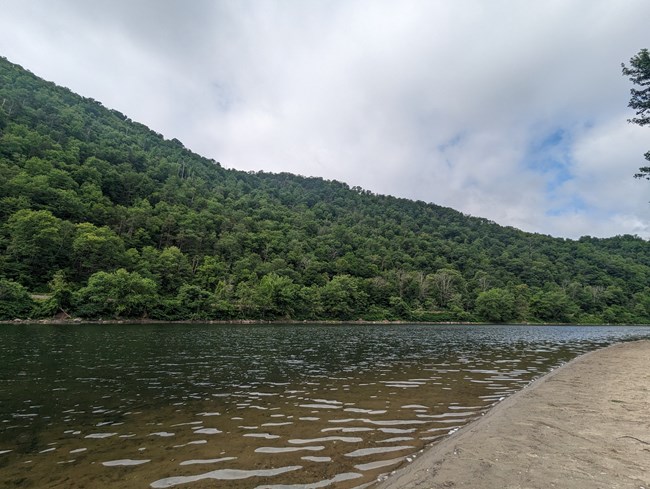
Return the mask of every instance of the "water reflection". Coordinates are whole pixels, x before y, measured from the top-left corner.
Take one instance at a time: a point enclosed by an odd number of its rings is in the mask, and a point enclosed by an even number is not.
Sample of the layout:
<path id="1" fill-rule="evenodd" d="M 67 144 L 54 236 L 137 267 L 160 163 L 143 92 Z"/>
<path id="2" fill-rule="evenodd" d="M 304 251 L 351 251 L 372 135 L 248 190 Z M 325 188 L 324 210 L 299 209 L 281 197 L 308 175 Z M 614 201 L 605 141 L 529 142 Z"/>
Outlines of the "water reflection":
<path id="1" fill-rule="evenodd" d="M 650 336 L 649 327 L 421 326 L 214 326 L 202 325 L 94 326 L 42 326 L 12 325 L 0 327 L 0 482 L 7 487 L 123 487 L 127 476 L 131 487 L 208 487 L 219 479 L 221 487 L 358 487 L 416 456 L 425 445 L 448 435 L 533 379 L 581 353 L 617 341 Z"/>

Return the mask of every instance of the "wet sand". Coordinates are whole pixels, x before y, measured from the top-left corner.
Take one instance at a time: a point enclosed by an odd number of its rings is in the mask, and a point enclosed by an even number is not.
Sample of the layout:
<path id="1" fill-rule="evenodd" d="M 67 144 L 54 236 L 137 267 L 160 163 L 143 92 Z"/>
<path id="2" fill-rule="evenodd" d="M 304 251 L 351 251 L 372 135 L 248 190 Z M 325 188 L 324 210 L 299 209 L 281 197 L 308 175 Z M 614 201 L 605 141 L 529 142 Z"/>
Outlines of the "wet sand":
<path id="1" fill-rule="evenodd" d="M 581 356 L 534 382 L 526 388 L 505 400 L 479 420 L 468 425 L 441 443 L 428 449 L 411 464 L 398 471 L 376 487 L 382 489 L 430 488 L 517 489 L 531 488 L 612 489 L 620 488 L 650 489 L 650 341 L 645 340 L 616 345 Z"/>

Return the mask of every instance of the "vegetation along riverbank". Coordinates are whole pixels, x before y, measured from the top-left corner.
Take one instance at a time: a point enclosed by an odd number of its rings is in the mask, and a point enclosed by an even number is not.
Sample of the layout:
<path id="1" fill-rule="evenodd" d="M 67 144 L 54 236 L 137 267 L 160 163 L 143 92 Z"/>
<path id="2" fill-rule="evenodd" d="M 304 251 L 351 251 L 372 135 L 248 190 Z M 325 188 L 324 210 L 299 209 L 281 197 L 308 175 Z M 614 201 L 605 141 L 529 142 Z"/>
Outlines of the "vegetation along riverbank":
<path id="1" fill-rule="evenodd" d="M 168 140 L 121 113 L 44 80 L 5 59 L 0 59 L 0 262 L 0 319 L 69 317 L 174 320 L 363 320 L 611 323 L 650 323 L 650 243 L 635 236 L 570 240 L 529 233 L 428 203 L 379 195 L 339 182 L 293 175 L 233 171 L 186 149 L 178 139 Z"/>

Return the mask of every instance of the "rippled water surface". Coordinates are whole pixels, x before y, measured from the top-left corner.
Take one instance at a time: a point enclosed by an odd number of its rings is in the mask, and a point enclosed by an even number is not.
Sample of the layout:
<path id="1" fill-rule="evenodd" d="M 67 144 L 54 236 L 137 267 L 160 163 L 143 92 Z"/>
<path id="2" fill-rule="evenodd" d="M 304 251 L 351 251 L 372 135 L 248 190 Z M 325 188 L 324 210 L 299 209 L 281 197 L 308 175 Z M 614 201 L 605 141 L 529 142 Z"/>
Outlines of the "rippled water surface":
<path id="1" fill-rule="evenodd" d="M 650 337 L 649 327 L 579 327 L 380 325 L 305 326 L 145 325 L 86 325 L 78 326 L 0 325 L 0 487 L 67 488 L 178 487 L 192 489 L 212 487 L 273 488 L 362 487 L 416 457 L 420 450 L 485 412 L 499 400 L 578 354 L 616 342 Z"/>

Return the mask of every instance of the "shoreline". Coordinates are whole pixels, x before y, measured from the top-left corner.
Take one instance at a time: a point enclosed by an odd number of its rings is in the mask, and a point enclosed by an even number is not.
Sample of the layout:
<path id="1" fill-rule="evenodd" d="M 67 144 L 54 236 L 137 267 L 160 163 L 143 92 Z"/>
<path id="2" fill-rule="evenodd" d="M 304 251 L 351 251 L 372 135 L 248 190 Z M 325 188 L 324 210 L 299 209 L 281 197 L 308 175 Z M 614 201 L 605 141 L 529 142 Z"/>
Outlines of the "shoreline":
<path id="1" fill-rule="evenodd" d="M 228 320 L 197 320 L 193 319 L 179 320 L 137 319 L 87 319 L 77 318 L 55 319 L 17 319 L 11 320 L 0 320 L 0 324 L 81 324 L 131 324 L 135 325 L 140 324 L 209 324 L 256 325 L 279 324 L 333 325 L 354 324 L 383 324 L 387 325 L 396 324 L 471 325 L 488 324 L 479 322 L 424 322 L 401 320 L 382 320 L 378 321 L 362 320 L 272 320 L 250 319 Z M 539 323 L 513 323 L 511 324 L 530 325 Z"/>
<path id="2" fill-rule="evenodd" d="M 524 489 L 545 489 L 551 487 L 579 489 L 606 488 L 650 488 L 650 362 L 650 339 L 619 343 L 583 354 L 537 379 L 496 405 L 482 417 L 470 423 L 439 443 L 426 448 L 413 462 L 394 471 L 384 480 L 373 485 L 377 489 L 439 488 Z"/>
<path id="3" fill-rule="evenodd" d="M 184 324 L 235 325 L 367 325 L 474 325 L 519 326 L 650 326 L 650 324 L 624 323 L 576 323 L 518 322 L 500 323 L 461 321 L 445 321 L 439 322 L 403 320 L 319 320 L 270 320 L 250 319 L 228 320 L 196 320 L 192 319 L 182 320 L 134 319 L 92 319 L 72 318 L 58 319 L 54 318 L 44 319 L 25 319 L 17 318 L 12 320 L 0 320 L 0 325 L 6 324 L 45 325 L 95 325 L 99 324 L 114 325 Z"/>

